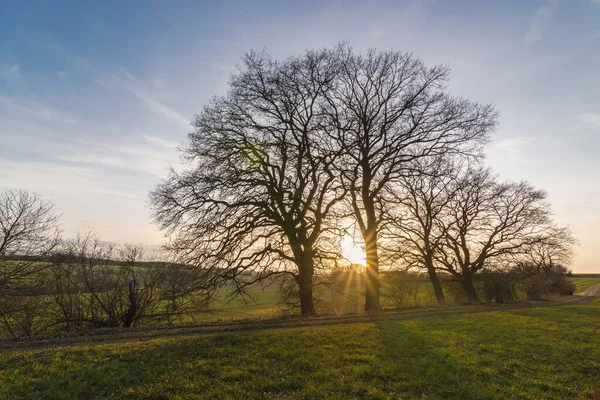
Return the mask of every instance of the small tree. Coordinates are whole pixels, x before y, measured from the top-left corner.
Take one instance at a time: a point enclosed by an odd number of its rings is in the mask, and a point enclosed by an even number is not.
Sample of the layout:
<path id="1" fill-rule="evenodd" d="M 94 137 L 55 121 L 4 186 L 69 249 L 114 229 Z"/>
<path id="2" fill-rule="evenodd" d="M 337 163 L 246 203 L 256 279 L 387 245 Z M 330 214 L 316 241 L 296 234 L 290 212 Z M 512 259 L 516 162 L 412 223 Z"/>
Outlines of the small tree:
<path id="1" fill-rule="evenodd" d="M 395 253 L 408 268 L 415 267 L 426 270 L 433 287 L 436 298 L 439 304 L 444 304 L 445 298 L 437 271 L 435 257 L 441 250 L 445 232 L 442 225 L 438 223 L 438 219 L 445 213 L 454 197 L 455 180 L 454 176 L 458 168 L 443 158 L 430 160 L 429 166 L 421 160 L 414 162 L 414 170 L 419 172 L 401 179 L 389 189 L 386 196 L 390 212 L 387 221 L 387 226 L 383 234 L 389 243 L 385 246 Z"/>
<path id="2" fill-rule="evenodd" d="M 568 228 L 553 227 L 543 236 L 525 248 L 523 252 L 512 258 L 513 267 L 510 272 L 524 284 L 525 291 L 531 300 L 538 300 L 545 296 L 558 295 L 572 295 L 575 290 L 574 285 L 566 279 L 566 275 L 574 253 L 574 246 L 578 243 Z"/>
<path id="3" fill-rule="evenodd" d="M 520 254 L 526 249 L 540 242 L 547 236 L 551 221 L 551 211 L 549 205 L 545 202 L 546 194 L 525 182 L 517 182 L 499 183 L 488 169 L 477 168 L 467 170 L 456 182 L 456 187 L 451 189 L 455 194 L 445 213 L 436 219 L 444 234 L 442 251 L 437 253 L 436 260 L 439 266 L 456 277 L 463 287 L 469 302 L 478 302 L 479 298 L 474 285 L 474 275 L 485 267 L 494 265 L 499 259 Z"/>
<path id="4" fill-rule="evenodd" d="M 0 194 L 0 290 L 34 275 L 49 265 L 46 261 L 58 245 L 60 236 L 59 225 L 60 216 L 55 213 L 53 204 L 40 196 L 23 190 L 4 189 Z"/>
<path id="5" fill-rule="evenodd" d="M 48 259 L 59 243 L 60 238 L 59 223 L 60 217 L 55 213 L 53 204 L 40 196 L 23 190 L 4 189 L 0 193 L 0 320 L 6 332 L 12 336 L 31 335 L 37 333 L 45 322 L 41 313 L 47 301 L 43 296 L 38 296 L 44 283 L 40 278 L 41 273 L 48 268 L 50 264 Z"/>
<path id="6" fill-rule="evenodd" d="M 212 297 L 212 292 L 207 290 L 205 284 L 205 274 L 203 270 L 197 266 L 166 262 L 157 262 L 155 268 L 160 268 L 162 272 L 162 276 L 158 285 L 161 291 L 161 298 L 166 301 L 165 312 L 167 319 L 171 322 L 174 317 L 185 315 L 189 316 L 200 311 L 206 310 Z"/>
<path id="7" fill-rule="evenodd" d="M 132 245 L 128 244 L 118 247 L 102 241 L 90 232 L 79 236 L 75 240 L 68 242 L 60 257 L 56 257 L 52 270 L 54 279 L 54 298 L 56 306 L 55 324 L 62 325 L 68 330 L 75 330 L 87 326 L 132 327 L 143 319 L 155 319 L 161 298 L 160 284 L 163 280 L 164 271 L 153 263 L 143 263 L 143 249 L 141 245 Z"/>

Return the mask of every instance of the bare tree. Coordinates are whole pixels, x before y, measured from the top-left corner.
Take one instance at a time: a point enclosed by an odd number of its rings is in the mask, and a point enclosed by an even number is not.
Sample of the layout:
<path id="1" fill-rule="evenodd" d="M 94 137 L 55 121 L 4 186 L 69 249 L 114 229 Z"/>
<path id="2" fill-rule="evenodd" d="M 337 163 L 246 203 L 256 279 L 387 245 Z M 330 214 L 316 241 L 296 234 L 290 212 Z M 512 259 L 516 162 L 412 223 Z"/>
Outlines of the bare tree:
<path id="1" fill-rule="evenodd" d="M 419 60 L 409 54 L 392 51 L 386 52 L 369 51 L 365 54 L 356 54 L 348 46 L 339 46 L 337 54 L 341 70 L 339 82 L 330 100 L 332 107 L 331 117 L 337 128 L 337 138 L 345 153 L 344 162 L 340 164 L 342 176 L 349 192 L 352 209 L 366 245 L 367 271 L 367 286 L 365 302 L 365 310 L 376 313 L 379 309 L 379 271 L 380 265 L 378 241 L 385 214 L 383 194 L 385 188 L 402 177 L 415 172 L 411 170 L 411 161 L 424 157 L 439 156 L 450 153 L 477 154 L 479 144 L 483 143 L 496 124 L 496 113 L 491 106 L 478 104 L 462 99 L 452 97 L 447 93 L 446 86 L 449 76 L 449 70 L 446 66 L 427 67 Z"/>
<path id="2" fill-rule="evenodd" d="M 566 279 L 566 275 L 569 271 L 568 267 L 571 263 L 574 252 L 574 247 L 578 242 L 572 235 L 569 229 L 564 227 L 551 227 L 546 234 L 540 237 L 538 241 L 531 243 L 520 253 L 508 260 L 510 267 L 508 271 L 514 278 L 514 284 L 520 284 L 525 290 L 529 299 L 538 300 L 545 296 L 560 295 L 572 295 L 575 290 L 574 285 Z"/>
<path id="3" fill-rule="evenodd" d="M 166 262 L 158 262 L 157 267 L 162 269 L 162 277 L 159 285 L 162 295 L 162 299 L 166 301 L 165 310 L 165 314 L 169 322 L 172 322 L 174 317 L 185 315 L 189 317 L 199 312 L 208 309 L 210 301 L 213 296 L 213 287 L 206 288 L 205 281 L 205 271 L 201 268 L 197 266 Z"/>
<path id="4" fill-rule="evenodd" d="M 153 263 L 144 263 L 143 246 L 127 244 L 118 247 L 103 241 L 92 232 L 88 232 L 67 243 L 61 254 L 55 257 L 55 261 L 51 269 L 54 279 L 53 295 L 56 306 L 54 313 L 54 324 L 68 330 L 75 330 L 88 326 L 132 327 L 143 319 L 149 320 L 156 317 L 160 305 L 162 291 L 160 287 L 164 276 L 164 270 Z"/>
<path id="5" fill-rule="evenodd" d="M 12 336 L 26 336 L 38 333 L 46 324 L 43 313 L 48 301 L 41 293 L 45 284 L 43 273 L 50 265 L 49 258 L 59 242 L 60 237 L 59 224 L 60 217 L 54 211 L 52 203 L 37 195 L 24 190 L 5 189 L 0 192 L 0 318 L 5 332 Z"/>
<path id="6" fill-rule="evenodd" d="M 161 297 L 161 292 L 160 285 L 164 278 L 164 270 L 154 263 L 141 264 L 144 260 L 144 246 L 140 244 L 124 244 L 118 249 L 117 256 L 118 267 L 116 273 L 118 280 L 126 290 L 126 300 L 120 306 L 121 310 L 126 309 L 126 311 L 121 311 L 121 323 L 123 327 L 132 327 L 143 318 L 151 318 L 157 311 Z"/>
<path id="7" fill-rule="evenodd" d="M 560 266 L 565 269 L 571 264 L 574 253 L 574 248 L 578 242 L 567 227 L 550 227 L 547 232 L 536 241 L 531 243 L 519 254 L 512 260 L 519 269 L 529 268 L 531 273 L 544 273 L 548 272 L 554 268 Z"/>
<path id="8" fill-rule="evenodd" d="M 169 248 L 179 254 L 179 262 L 204 267 L 206 286 L 217 286 L 234 281 L 236 291 L 241 292 L 255 282 L 282 275 L 292 276 L 298 286 L 302 316 L 315 315 L 313 300 L 313 276 L 320 259 L 328 256 L 323 245 L 323 237 L 334 230 L 335 224 L 328 221 L 335 206 L 345 194 L 333 167 L 339 156 L 335 141 L 329 140 L 328 95 L 336 81 L 338 66 L 329 50 L 309 51 L 304 55 L 281 62 L 274 61 L 264 54 L 250 53 L 244 59 L 244 68 L 231 78 L 229 94 L 214 100 L 193 122 L 195 130 L 189 136 L 189 145 L 182 151 L 192 167 L 184 172 L 171 171 L 170 176 L 150 195 L 156 221 L 171 237 Z"/>
<path id="9" fill-rule="evenodd" d="M 437 301 L 442 304 L 446 301 L 435 263 L 436 254 L 440 252 L 444 237 L 444 227 L 437 222 L 439 217 L 443 215 L 455 195 L 454 191 L 457 186 L 454 181 L 458 167 L 443 158 L 436 158 L 429 166 L 421 160 L 414 161 L 414 169 L 423 172 L 404 177 L 389 188 L 386 195 L 387 203 L 390 209 L 387 219 L 386 228 L 383 233 L 387 243 L 384 248 L 389 248 L 404 263 L 407 268 L 416 267 L 426 270 L 432 284 Z"/>
<path id="10" fill-rule="evenodd" d="M 546 236 L 551 225 L 551 210 L 546 200 L 545 192 L 535 189 L 527 182 L 517 182 L 499 183 L 488 169 L 479 168 L 468 170 L 456 183 L 457 187 L 452 189 L 455 193 L 446 213 L 437 217 L 437 223 L 441 225 L 444 235 L 442 250 L 436 254 L 436 261 L 441 268 L 458 278 L 470 302 L 479 302 L 473 279 L 476 273 L 506 257 L 521 254 L 529 247 L 541 241 Z"/>
<path id="11" fill-rule="evenodd" d="M 13 284 L 38 272 L 49 265 L 45 262 L 59 243 L 59 224 L 60 216 L 55 213 L 51 202 L 45 200 L 38 195 L 22 190 L 5 189 L 0 194 L 0 290 L 4 287 Z"/>

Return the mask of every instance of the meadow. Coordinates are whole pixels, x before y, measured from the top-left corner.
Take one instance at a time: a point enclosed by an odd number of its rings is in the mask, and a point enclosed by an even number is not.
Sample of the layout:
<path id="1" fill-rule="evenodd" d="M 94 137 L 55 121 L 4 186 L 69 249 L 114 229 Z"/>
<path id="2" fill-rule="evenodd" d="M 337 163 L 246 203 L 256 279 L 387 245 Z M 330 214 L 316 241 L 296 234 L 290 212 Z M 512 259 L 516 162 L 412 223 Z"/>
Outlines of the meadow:
<path id="1" fill-rule="evenodd" d="M 600 300 L 589 304 L 407 320 L 397 319 L 374 320 L 368 323 L 322 327 L 308 327 L 204 337 L 154 340 L 138 342 L 10 352 L 0 355 L 0 398 L 5 399 L 167 399 L 234 398 L 313 399 L 317 398 L 418 399 L 596 399 L 600 394 Z"/>

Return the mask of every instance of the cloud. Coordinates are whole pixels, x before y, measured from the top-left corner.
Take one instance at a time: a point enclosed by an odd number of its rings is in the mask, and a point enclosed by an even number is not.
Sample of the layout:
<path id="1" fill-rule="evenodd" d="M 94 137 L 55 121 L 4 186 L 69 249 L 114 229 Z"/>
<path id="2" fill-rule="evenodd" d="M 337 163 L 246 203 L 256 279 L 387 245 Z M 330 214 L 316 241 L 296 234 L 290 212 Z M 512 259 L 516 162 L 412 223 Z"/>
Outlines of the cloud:
<path id="1" fill-rule="evenodd" d="M 15 161 L 0 157 L 0 170 L 6 171 L 10 171 L 9 178 L 3 182 L 3 186 L 24 188 L 36 191 L 45 191 L 49 192 L 62 191 L 70 191 L 79 190 L 84 187 L 92 187 L 94 180 L 93 171 L 86 167 L 60 164 L 54 162 L 36 161 Z"/>
<path id="2" fill-rule="evenodd" d="M 156 100 L 150 95 L 143 92 L 133 87 L 128 88 L 128 90 L 145 103 L 150 110 L 158 114 L 166 117 L 183 125 L 187 126 L 190 124 L 190 120 L 175 110 L 167 106 Z"/>
<path id="3" fill-rule="evenodd" d="M 529 142 L 529 140 L 525 138 L 521 137 L 511 137 L 502 140 L 496 143 L 495 147 L 502 149 L 514 149 L 522 146 Z"/>
<path id="4" fill-rule="evenodd" d="M 162 176 L 170 162 L 177 157 L 175 147 L 170 142 L 151 136 L 143 136 L 152 145 L 144 145 L 138 142 L 132 143 L 126 141 L 116 142 L 112 141 L 108 143 L 96 140 L 82 140 L 70 145 L 63 144 L 54 155 L 54 160 L 89 167 L 96 166 L 133 172 L 149 174 L 158 177 Z M 160 148 L 156 149 L 156 144 L 160 144 Z"/>
<path id="5" fill-rule="evenodd" d="M 579 118 L 580 120 L 586 128 L 595 128 L 600 127 L 600 114 L 596 113 L 585 112 L 581 114 Z"/>
<path id="6" fill-rule="evenodd" d="M 182 125 L 189 126 L 190 119 L 171 107 L 167 106 L 162 101 L 157 100 L 157 96 L 151 86 L 142 81 L 129 72 L 126 68 L 120 67 L 117 74 L 95 72 L 94 81 L 104 87 L 108 88 L 112 87 L 123 88 L 136 97 L 151 111 L 160 116 L 165 117 Z"/>
<path id="7" fill-rule="evenodd" d="M 65 59 L 68 64 L 89 74 L 96 83 L 105 88 L 110 89 L 124 89 L 136 97 L 151 111 L 160 116 L 163 116 L 182 125 L 189 126 L 190 119 L 171 107 L 159 100 L 156 91 L 151 86 L 139 79 L 134 75 L 125 67 L 120 67 L 116 68 L 116 72 L 109 71 L 105 68 L 100 67 L 79 56 L 67 53 L 63 48 L 55 48 L 54 51 L 64 54 Z M 154 85 L 164 89 L 165 84 L 157 78 L 152 79 Z"/>
<path id="8" fill-rule="evenodd" d="M 15 65 L 8 66 L 4 65 L 4 66 L 0 65 L 0 78 L 4 79 L 6 81 L 14 81 L 19 78 L 21 77 L 20 68 L 19 64 L 13 64 Z"/>
<path id="9" fill-rule="evenodd" d="M 52 122 L 62 124 L 73 125 L 77 123 L 77 120 L 71 116 L 66 114 L 38 101 L 0 96 L 0 103 L 9 112 L 5 114 L 0 114 L 0 117 L 5 116 L 11 119 L 18 119 L 19 116 L 24 117 L 22 116 L 32 117 L 37 120 L 47 122 Z"/>
<path id="10" fill-rule="evenodd" d="M 178 143 L 171 141 L 165 140 L 158 137 L 154 136 L 143 135 L 143 138 L 147 141 L 151 143 L 155 144 L 168 148 L 173 149 L 177 148 L 178 144 Z"/>
<path id="11" fill-rule="evenodd" d="M 531 45 L 541 40 L 542 40 L 545 26 L 555 13 L 558 7 L 558 0 L 550 0 L 548 3 L 538 8 L 537 10 L 530 20 L 528 29 L 523 38 L 524 44 Z"/>
<path id="12" fill-rule="evenodd" d="M 54 203 L 57 211 L 63 214 L 62 228 L 66 235 L 74 235 L 78 231 L 94 227 L 102 237 L 118 241 L 134 238 L 154 243 L 160 242 L 161 235 L 148 219 L 148 212 L 144 205 L 147 200 L 148 183 L 136 181 L 121 175 L 107 179 L 106 173 L 90 166 L 53 162 L 37 161 L 12 161 L 0 156 L 0 171 L 10 171 L 2 181 L 0 187 L 9 187 L 26 189 L 43 195 Z M 118 220 L 121 224 L 114 224 Z"/>

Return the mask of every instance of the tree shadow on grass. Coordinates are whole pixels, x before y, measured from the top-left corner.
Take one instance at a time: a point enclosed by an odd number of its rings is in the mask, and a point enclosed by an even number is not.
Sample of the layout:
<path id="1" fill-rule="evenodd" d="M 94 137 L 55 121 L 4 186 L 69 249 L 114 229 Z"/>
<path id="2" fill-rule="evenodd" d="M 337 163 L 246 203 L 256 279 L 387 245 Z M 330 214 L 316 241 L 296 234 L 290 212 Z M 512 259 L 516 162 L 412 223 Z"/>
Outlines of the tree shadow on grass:
<path id="1" fill-rule="evenodd" d="M 102 399 L 107 398 L 130 399 L 169 399 L 185 395 L 185 398 L 206 398 L 214 381 L 219 380 L 223 368 L 215 368 L 219 359 L 228 357 L 227 350 L 243 344 L 243 335 L 210 338 L 152 341 L 141 343 L 90 346 L 61 350 L 50 350 L 27 352 L 0 360 L 0 365 L 5 371 L 0 380 L 6 392 L 0 388 L 0 398 L 21 399 L 37 398 L 50 399 Z"/>
<path id="2" fill-rule="evenodd" d="M 6 367 L 6 374 L 0 378 L 0 398 L 23 399 L 35 398 L 54 399 L 68 399 L 75 398 L 162 399 L 231 398 L 235 399 L 294 398 L 314 399 L 319 398 L 390 398 L 379 390 L 382 381 L 372 382 L 370 372 L 378 368 L 378 344 L 372 324 L 363 324 L 322 328 L 308 328 L 203 338 L 167 340 L 34 352 L 24 352 L 19 355 L 0 359 L 0 368 Z"/>
<path id="3" fill-rule="evenodd" d="M 422 398 L 423 394 L 429 399 L 573 398 L 584 390 L 594 389 L 595 379 L 599 377 L 598 364 L 592 359 L 582 360 L 577 357 L 597 355 L 597 351 L 586 353 L 596 341 L 585 345 L 576 342 L 579 333 L 564 333 L 571 343 L 555 342 L 560 325 L 539 322 L 536 316 L 501 313 L 485 314 L 409 321 L 379 320 L 371 324 L 363 324 L 305 328 L 199 338 L 154 340 L 143 342 L 24 352 L 0 356 L 0 398 L 17 399 L 93 399 L 116 398 L 120 399 L 281 398 L 373 399 Z M 550 313 L 542 316 L 554 319 L 561 316 Z"/>
<path id="4" fill-rule="evenodd" d="M 577 398 L 587 391 L 595 390 L 600 373 L 593 343 L 584 343 L 578 339 L 586 330 L 567 331 L 556 324 L 560 315 L 548 316 L 549 321 L 539 321 L 535 315 L 516 315 L 512 312 L 437 319 L 429 321 L 395 322 L 382 322 L 377 324 L 385 352 L 381 357 L 394 357 L 399 365 L 390 375 L 405 380 L 403 392 L 411 394 L 405 398 L 418 398 L 420 393 L 435 399 L 491 399 L 495 398 L 546 399 Z M 411 369 L 418 377 L 406 375 Z"/>
<path id="5" fill-rule="evenodd" d="M 383 374 L 390 377 L 388 384 L 399 392 L 403 399 L 417 398 L 440 399 L 501 399 L 485 388 L 486 382 L 481 380 L 477 371 L 447 351 L 437 343 L 427 338 L 410 324 L 390 321 L 381 321 L 376 323 L 384 353 L 380 356 L 392 359 L 390 369 Z M 456 336 L 450 340 L 457 340 Z"/>
<path id="6" fill-rule="evenodd" d="M 517 310 L 511 311 L 511 314 L 544 319 L 554 323 L 564 323 L 585 324 L 595 326 L 600 326 L 600 320 L 598 317 L 600 314 L 600 307 L 593 305 L 584 305 L 582 306 L 566 306 L 546 308 Z"/>

